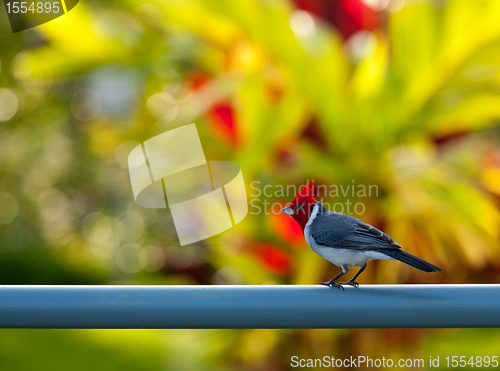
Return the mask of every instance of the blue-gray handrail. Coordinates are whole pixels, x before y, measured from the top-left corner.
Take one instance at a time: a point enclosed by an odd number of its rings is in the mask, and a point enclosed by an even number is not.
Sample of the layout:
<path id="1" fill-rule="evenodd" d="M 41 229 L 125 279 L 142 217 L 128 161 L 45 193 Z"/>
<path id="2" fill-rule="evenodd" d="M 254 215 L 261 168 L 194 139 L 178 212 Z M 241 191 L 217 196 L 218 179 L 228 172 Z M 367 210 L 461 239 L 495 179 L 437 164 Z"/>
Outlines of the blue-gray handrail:
<path id="1" fill-rule="evenodd" d="M 272 286 L 0 286 L 0 327 L 5 328 L 238 328 L 419 328 L 500 327 L 500 285 L 362 285 L 358 288 L 346 287 L 345 291 L 321 286 L 276 285 Z"/>

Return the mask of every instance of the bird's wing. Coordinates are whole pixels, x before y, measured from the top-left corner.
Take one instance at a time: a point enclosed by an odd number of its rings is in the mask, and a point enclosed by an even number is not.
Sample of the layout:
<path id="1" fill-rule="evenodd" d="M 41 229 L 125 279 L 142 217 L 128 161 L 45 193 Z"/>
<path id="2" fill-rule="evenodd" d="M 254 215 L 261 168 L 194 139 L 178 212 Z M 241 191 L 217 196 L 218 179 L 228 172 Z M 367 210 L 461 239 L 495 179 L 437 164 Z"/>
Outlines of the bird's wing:
<path id="1" fill-rule="evenodd" d="M 346 214 L 328 212 L 317 215 L 310 227 L 310 232 L 316 244 L 328 246 L 335 248 L 344 248 L 360 250 L 388 248 L 393 249 L 402 248 L 391 237 L 374 227 Z"/>

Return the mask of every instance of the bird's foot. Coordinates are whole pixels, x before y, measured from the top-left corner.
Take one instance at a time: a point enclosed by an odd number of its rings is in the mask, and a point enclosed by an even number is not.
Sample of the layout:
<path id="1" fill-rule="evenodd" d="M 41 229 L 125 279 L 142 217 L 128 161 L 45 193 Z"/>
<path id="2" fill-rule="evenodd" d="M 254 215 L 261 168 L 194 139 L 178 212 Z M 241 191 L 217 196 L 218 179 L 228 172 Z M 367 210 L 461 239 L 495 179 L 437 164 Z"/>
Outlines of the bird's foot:
<path id="1" fill-rule="evenodd" d="M 355 281 L 347 281 L 349 282 L 339 283 L 341 285 L 349 285 L 354 287 L 357 288 L 359 287 L 359 283 Z"/>
<path id="2" fill-rule="evenodd" d="M 344 289 L 340 283 L 330 282 L 320 282 L 320 285 L 322 285 L 330 287 L 336 287 L 343 290 L 341 291 L 344 291 Z"/>

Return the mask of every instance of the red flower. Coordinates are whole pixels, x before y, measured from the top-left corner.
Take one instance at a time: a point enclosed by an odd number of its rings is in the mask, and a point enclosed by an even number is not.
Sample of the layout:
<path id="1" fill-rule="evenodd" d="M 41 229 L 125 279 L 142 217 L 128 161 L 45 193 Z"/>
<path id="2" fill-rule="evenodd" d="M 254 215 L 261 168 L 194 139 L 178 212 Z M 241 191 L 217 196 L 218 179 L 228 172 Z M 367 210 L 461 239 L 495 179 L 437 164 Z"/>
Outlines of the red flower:
<path id="1" fill-rule="evenodd" d="M 303 233 L 298 223 L 296 222 L 289 216 L 281 214 L 277 214 L 271 213 L 270 218 L 271 225 L 275 233 L 284 241 L 296 247 L 301 246 L 305 246 Z"/>
<path id="2" fill-rule="evenodd" d="M 273 273 L 280 276 L 288 276 L 292 270 L 293 264 L 293 260 L 291 256 L 287 253 L 278 247 L 274 245 L 265 243 L 261 243 L 255 248 L 255 252 L 258 262 L 267 269 Z"/>
<path id="3" fill-rule="evenodd" d="M 235 121 L 234 112 L 232 106 L 227 102 L 218 102 L 212 106 L 208 113 L 208 116 L 211 123 L 214 134 L 227 143 L 231 144 L 232 146 L 236 146 L 238 143 L 238 137 L 237 126 Z"/>
<path id="4" fill-rule="evenodd" d="M 342 0 L 338 1 L 326 0 L 295 0 L 295 2 L 300 9 L 307 11 L 320 17 L 332 25 L 347 39 L 356 32 L 362 30 L 373 30 L 380 27 L 380 13 L 371 8 L 360 0 Z"/>
<path id="5" fill-rule="evenodd" d="M 206 117 L 210 123 L 210 129 L 214 135 L 224 142 L 233 146 L 238 145 L 238 132 L 235 117 L 234 110 L 229 101 L 220 101 L 213 104 L 206 113 Z M 206 83 L 212 78 L 212 76 L 202 71 L 193 70 L 188 73 L 185 78 L 186 83 L 190 88 L 192 90 L 197 91 L 203 88 Z"/>

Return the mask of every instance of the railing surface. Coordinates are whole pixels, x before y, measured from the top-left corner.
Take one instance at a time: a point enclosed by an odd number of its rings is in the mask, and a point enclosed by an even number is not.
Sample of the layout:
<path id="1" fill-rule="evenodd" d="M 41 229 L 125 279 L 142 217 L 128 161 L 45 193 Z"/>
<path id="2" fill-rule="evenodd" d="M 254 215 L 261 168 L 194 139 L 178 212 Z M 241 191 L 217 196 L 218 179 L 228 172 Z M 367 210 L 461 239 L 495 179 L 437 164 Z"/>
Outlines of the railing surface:
<path id="1" fill-rule="evenodd" d="M 0 327 L 5 328 L 218 328 L 419 328 L 500 327 L 500 285 L 362 285 L 358 288 L 346 287 L 345 291 L 321 286 L 276 285 L 272 286 L 0 286 Z"/>

